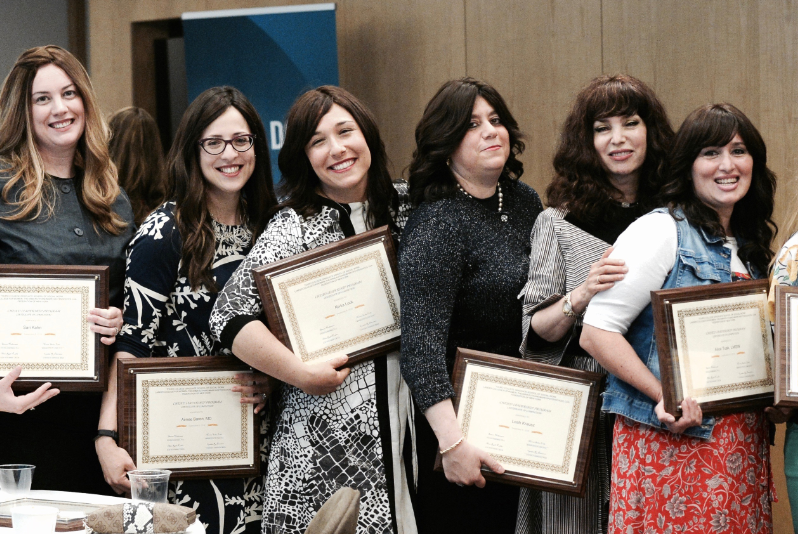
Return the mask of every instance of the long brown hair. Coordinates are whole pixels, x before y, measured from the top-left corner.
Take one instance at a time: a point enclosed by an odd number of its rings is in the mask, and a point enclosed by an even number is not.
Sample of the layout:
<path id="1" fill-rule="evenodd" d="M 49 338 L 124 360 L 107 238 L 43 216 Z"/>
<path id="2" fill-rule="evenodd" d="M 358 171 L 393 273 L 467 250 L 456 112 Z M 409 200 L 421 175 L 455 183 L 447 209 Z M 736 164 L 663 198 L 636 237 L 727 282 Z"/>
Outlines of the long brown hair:
<path id="1" fill-rule="evenodd" d="M 391 217 L 389 207 L 398 212 L 398 194 L 394 188 L 387 166 L 388 158 L 374 117 L 365 105 L 353 95 L 340 87 L 327 85 L 305 92 L 294 103 L 287 114 L 285 140 L 278 157 L 278 163 L 282 176 L 279 192 L 285 199 L 281 206 L 290 207 L 307 218 L 321 210 L 321 202 L 317 192 L 320 182 L 304 150 L 323 117 L 335 103 L 351 114 L 361 131 L 371 154 L 371 163 L 368 173 L 366 194 L 369 205 L 368 216 L 371 228 L 387 225 L 394 231 L 398 231 Z"/>
<path id="2" fill-rule="evenodd" d="M 636 78 L 621 74 L 597 77 L 579 92 L 571 110 L 563 125 L 559 143 L 553 162 L 555 176 L 546 191 L 548 206 L 567 208 L 577 219 L 589 222 L 604 220 L 613 213 L 609 201 L 616 189 L 609 180 L 594 145 L 594 121 L 610 117 L 639 115 L 646 127 L 646 156 L 639 174 L 637 197 L 643 214 L 656 206 L 659 190 L 664 180 L 665 158 L 674 134 L 662 104 L 651 89 L 644 83 Z"/>
<path id="3" fill-rule="evenodd" d="M 695 110 L 685 119 L 676 135 L 668 160 L 667 182 L 663 186 L 662 197 L 671 212 L 680 207 L 690 223 L 703 229 L 711 235 L 724 236 L 724 231 L 716 211 L 702 202 L 696 195 L 692 178 L 693 164 L 703 148 L 726 146 L 735 135 L 739 134 L 753 160 L 751 185 L 746 195 L 735 204 L 730 221 L 730 227 L 735 237 L 743 239 L 738 255 L 745 262 L 750 262 L 764 274 L 773 255 L 770 246 L 777 232 L 777 226 L 772 218 L 776 185 L 776 175 L 768 168 L 766 146 L 759 132 L 745 114 L 729 103 L 703 105 Z"/>
<path id="4" fill-rule="evenodd" d="M 207 89 L 191 103 L 184 114 L 167 158 L 167 167 L 171 189 L 167 196 L 175 200 L 177 227 L 182 239 L 181 274 L 186 275 L 193 290 L 204 284 L 207 289 L 214 292 L 218 290 L 212 276 L 212 266 L 216 248 L 215 237 L 205 196 L 206 182 L 200 166 L 199 141 L 204 130 L 231 106 L 240 112 L 254 135 L 255 167 L 241 193 L 242 213 L 253 235 L 253 243 L 264 230 L 268 221 L 268 216 L 276 203 L 274 192 L 265 131 L 261 120 L 253 105 L 239 90 L 228 86 Z"/>
<path id="5" fill-rule="evenodd" d="M 117 168 L 120 187 L 124 189 L 130 199 L 136 224 L 140 225 L 147 215 L 164 201 L 167 187 L 164 155 L 157 123 L 146 110 L 136 107 L 126 107 L 115 112 L 109 119 L 111 134 L 109 145 L 110 156 Z"/>
<path id="6" fill-rule="evenodd" d="M 427 105 L 415 131 L 416 147 L 408 171 L 409 190 L 413 206 L 425 201 L 430 202 L 453 195 L 456 190 L 456 181 L 446 162 L 457 149 L 467 133 L 476 97 L 482 97 L 496 112 L 501 123 L 508 131 L 511 151 L 502 171 L 500 179 L 518 180 L 523 175 L 523 163 L 516 158 L 524 151 L 523 135 L 503 98 L 495 88 L 488 83 L 468 77 L 444 83 Z"/>
<path id="7" fill-rule="evenodd" d="M 30 49 L 22 53 L 6 78 L 0 93 L 0 160 L 9 167 L 10 178 L 2 190 L 3 201 L 16 208 L 16 212 L 3 218 L 11 221 L 36 219 L 44 210 L 48 217 L 53 214 L 54 184 L 44 170 L 44 162 L 37 147 L 31 119 L 32 83 L 39 69 L 50 64 L 57 66 L 72 80 L 83 102 L 85 119 L 85 126 L 75 154 L 74 165 L 83 170 L 79 199 L 91 217 L 97 231 L 98 227 L 114 235 L 119 235 L 128 224 L 111 208 L 120 193 L 115 167 L 108 153 L 108 129 L 100 112 L 90 80 L 82 64 L 69 52 L 57 46 L 49 45 Z M 22 183 L 22 188 L 16 199 L 9 196 L 17 181 Z"/>

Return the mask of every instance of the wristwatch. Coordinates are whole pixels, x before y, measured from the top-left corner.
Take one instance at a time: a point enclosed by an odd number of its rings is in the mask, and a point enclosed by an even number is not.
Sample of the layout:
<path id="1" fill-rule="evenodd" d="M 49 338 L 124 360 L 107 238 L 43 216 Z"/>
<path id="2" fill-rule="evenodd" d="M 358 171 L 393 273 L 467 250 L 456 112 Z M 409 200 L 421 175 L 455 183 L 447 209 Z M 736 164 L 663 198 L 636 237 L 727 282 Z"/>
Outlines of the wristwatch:
<path id="1" fill-rule="evenodd" d="M 585 312 L 581 313 L 577 313 L 573 311 L 573 307 L 571 301 L 571 294 L 570 292 L 565 295 L 565 301 L 563 305 L 562 311 L 565 316 L 570 317 L 578 318 L 583 316 Z"/>

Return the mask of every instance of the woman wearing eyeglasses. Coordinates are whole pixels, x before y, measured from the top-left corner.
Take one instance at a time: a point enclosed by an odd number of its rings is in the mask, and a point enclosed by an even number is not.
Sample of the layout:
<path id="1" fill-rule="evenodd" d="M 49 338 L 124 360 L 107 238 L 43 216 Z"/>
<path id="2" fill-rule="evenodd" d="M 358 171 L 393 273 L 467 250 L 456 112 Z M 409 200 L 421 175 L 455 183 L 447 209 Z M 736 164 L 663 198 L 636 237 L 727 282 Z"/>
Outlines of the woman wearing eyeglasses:
<path id="1" fill-rule="evenodd" d="M 125 288 L 124 325 L 117 339 L 118 354 L 138 357 L 159 356 L 205 356 L 227 353 L 212 337 L 207 323 L 218 293 L 250 250 L 254 241 L 264 229 L 275 201 L 264 128 L 256 110 L 241 92 L 231 87 L 219 87 L 205 90 L 189 107 L 183 117 L 168 157 L 167 170 L 172 188 L 171 199 L 145 219 L 128 248 Z M 171 484 L 169 502 L 195 508 L 207 532 L 260 533 L 262 477 L 249 478 L 185 481 Z M 129 491 L 130 485 L 124 474 L 135 467 L 130 456 L 109 437 L 99 437 L 96 446 L 106 480 L 116 492 Z M 257 404 L 256 411 L 262 409 L 268 386 L 265 376 L 261 375 L 254 382 L 232 388 L 243 393 L 242 401 Z M 116 385 L 114 381 L 104 397 L 99 429 L 116 430 Z"/>

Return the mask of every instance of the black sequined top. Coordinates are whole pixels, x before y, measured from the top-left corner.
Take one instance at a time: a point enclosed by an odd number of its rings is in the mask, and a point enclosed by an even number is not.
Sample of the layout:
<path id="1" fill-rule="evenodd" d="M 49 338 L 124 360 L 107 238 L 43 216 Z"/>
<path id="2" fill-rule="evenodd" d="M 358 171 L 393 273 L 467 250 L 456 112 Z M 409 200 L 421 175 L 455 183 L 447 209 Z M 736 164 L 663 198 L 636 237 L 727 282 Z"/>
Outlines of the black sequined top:
<path id="1" fill-rule="evenodd" d="M 402 372 L 421 411 L 454 395 L 450 379 L 457 347 L 466 348 L 517 357 L 521 336 L 521 304 L 517 298 L 527 279 L 529 260 L 529 237 L 536 218 L 542 210 L 542 204 L 536 192 L 524 183 L 502 181 L 503 208 L 501 213 L 458 191 L 454 197 L 430 203 L 422 203 L 412 214 L 405 228 L 399 255 L 399 263 L 402 318 Z"/>

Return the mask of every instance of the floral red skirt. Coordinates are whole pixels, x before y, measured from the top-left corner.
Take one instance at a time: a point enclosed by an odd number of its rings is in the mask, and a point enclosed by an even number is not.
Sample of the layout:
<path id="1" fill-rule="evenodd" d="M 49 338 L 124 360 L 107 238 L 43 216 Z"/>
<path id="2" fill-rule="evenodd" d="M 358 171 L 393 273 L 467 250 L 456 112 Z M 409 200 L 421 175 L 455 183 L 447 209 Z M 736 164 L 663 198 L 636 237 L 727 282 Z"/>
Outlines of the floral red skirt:
<path id="1" fill-rule="evenodd" d="M 707 441 L 671 433 L 618 416 L 614 428 L 612 472 L 612 485 L 610 495 L 609 534 L 738 533 L 772 533 L 771 502 L 775 496 L 771 474 L 767 420 L 762 412 L 717 416 L 711 439 Z"/>

